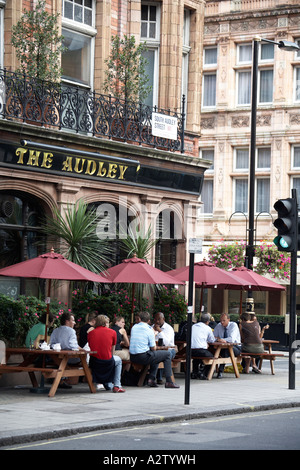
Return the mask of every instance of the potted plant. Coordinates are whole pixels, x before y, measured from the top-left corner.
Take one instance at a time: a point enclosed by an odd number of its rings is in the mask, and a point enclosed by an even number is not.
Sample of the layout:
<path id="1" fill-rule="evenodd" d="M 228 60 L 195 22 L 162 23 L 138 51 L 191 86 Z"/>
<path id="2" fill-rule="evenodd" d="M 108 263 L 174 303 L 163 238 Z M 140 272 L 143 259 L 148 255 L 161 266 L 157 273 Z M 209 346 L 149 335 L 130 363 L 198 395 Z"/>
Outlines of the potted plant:
<path id="1" fill-rule="evenodd" d="M 53 121 L 55 118 L 55 108 L 52 103 L 57 93 L 61 76 L 60 55 L 65 49 L 62 43 L 63 37 L 59 34 L 58 21 L 59 14 L 51 14 L 47 12 L 45 0 L 39 0 L 33 10 L 24 10 L 21 18 L 12 28 L 12 34 L 11 43 L 16 51 L 16 55 L 19 60 L 19 67 L 16 72 L 22 74 L 24 83 L 19 79 L 20 87 L 19 93 L 20 97 L 20 102 L 23 106 L 23 114 L 30 118 L 32 123 L 44 122 L 45 113 L 51 113 Z"/>
<path id="2" fill-rule="evenodd" d="M 145 44 L 136 45 L 135 36 L 125 36 L 122 38 L 116 35 L 111 37 L 111 52 L 109 57 L 104 61 L 107 67 L 105 73 L 104 91 L 113 96 L 113 100 L 116 100 L 115 112 L 110 124 L 111 132 L 112 136 L 122 138 L 131 135 L 135 136 L 138 132 L 138 126 L 141 120 L 138 114 L 139 110 L 138 104 L 144 101 L 150 93 L 149 78 L 146 72 L 147 59 L 142 55 L 147 49 Z"/>

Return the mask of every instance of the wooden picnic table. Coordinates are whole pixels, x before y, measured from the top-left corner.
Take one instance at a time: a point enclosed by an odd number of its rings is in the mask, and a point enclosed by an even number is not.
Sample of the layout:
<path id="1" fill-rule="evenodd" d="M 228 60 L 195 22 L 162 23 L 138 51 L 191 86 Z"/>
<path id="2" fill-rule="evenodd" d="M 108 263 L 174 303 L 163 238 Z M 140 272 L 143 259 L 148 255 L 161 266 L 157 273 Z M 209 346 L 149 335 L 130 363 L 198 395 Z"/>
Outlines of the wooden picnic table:
<path id="1" fill-rule="evenodd" d="M 211 367 L 207 377 L 208 377 L 208 380 L 211 380 L 215 371 L 217 365 L 223 364 L 227 364 L 231 361 L 236 378 L 239 378 L 239 372 L 237 363 L 241 361 L 240 355 L 237 359 L 234 354 L 233 348 L 235 345 L 235 343 L 223 342 L 217 342 L 208 343 L 209 347 L 208 349 L 213 353 L 213 357 L 196 357 L 196 359 L 200 359 L 205 365 L 210 365 Z M 185 361 L 186 357 L 186 341 L 176 341 L 176 345 L 178 346 L 178 352 L 175 357 L 175 360 L 180 358 Z M 220 355 L 223 349 L 228 349 L 229 357 L 225 358 Z"/>
<path id="2" fill-rule="evenodd" d="M 91 373 L 88 365 L 86 359 L 88 352 L 84 350 L 66 350 L 56 351 L 52 349 L 48 350 L 21 348 L 6 348 L 6 362 L 12 354 L 21 355 L 23 359 L 15 364 L 0 364 L 0 374 L 20 372 L 28 372 L 33 387 L 37 389 L 38 383 L 34 372 L 41 372 L 45 378 L 54 378 L 48 397 L 54 397 L 62 377 L 74 377 L 85 376 L 91 393 L 95 393 L 96 389 L 93 383 Z M 79 359 L 78 364 L 68 364 L 69 359 Z M 41 358 L 42 367 L 36 366 L 36 360 Z M 50 362 L 46 360 L 46 357 L 51 360 Z"/>

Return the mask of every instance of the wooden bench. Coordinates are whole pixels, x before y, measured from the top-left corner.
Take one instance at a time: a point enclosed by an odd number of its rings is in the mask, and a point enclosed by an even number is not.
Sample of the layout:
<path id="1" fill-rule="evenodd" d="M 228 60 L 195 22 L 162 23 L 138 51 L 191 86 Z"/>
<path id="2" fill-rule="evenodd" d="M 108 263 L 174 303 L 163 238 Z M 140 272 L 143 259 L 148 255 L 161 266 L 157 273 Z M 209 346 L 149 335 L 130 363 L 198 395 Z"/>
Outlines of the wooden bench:
<path id="1" fill-rule="evenodd" d="M 244 358 L 254 357 L 259 358 L 259 363 L 258 367 L 261 371 L 263 360 L 265 359 L 270 361 L 271 372 L 273 376 L 274 374 L 275 376 L 274 367 L 274 362 L 277 356 L 278 357 L 283 357 L 284 355 L 285 354 L 277 353 L 271 353 L 267 352 L 261 353 L 253 353 L 243 352 L 245 353 L 241 353 L 241 357 Z"/>
<path id="2" fill-rule="evenodd" d="M 122 360 L 122 364 L 124 365 L 128 365 L 129 364 L 133 367 L 135 371 L 139 372 L 140 374 L 137 386 L 142 387 L 143 386 L 149 369 L 149 365 L 144 365 L 136 363 L 134 363 L 129 360 Z M 172 361 L 172 369 L 176 367 L 179 363 L 183 361 L 182 359 L 176 359 L 176 356 Z M 158 368 L 164 368 L 164 363 L 160 361 Z M 174 376 L 172 376 L 172 380 L 174 381 Z"/>
<path id="3" fill-rule="evenodd" d="M 218 357 L 218 358 L 203 356 L 205 357 L 198 357 L 192 356 L 191 359 L 195 360 L 199 360 L 203 362 L 204 365 L 210 365 L 211 367 L 208 376 L 207 375 L 208 380 L 211 380 L 214 372 L 217 366 L 223 364 L 228 364 L 232 365 L 232 362 L 230 357 Z M 242 356 L 238 356 L 234 359 L 236 359 L 236 364 L 241 363 L 242 360 Z"/>

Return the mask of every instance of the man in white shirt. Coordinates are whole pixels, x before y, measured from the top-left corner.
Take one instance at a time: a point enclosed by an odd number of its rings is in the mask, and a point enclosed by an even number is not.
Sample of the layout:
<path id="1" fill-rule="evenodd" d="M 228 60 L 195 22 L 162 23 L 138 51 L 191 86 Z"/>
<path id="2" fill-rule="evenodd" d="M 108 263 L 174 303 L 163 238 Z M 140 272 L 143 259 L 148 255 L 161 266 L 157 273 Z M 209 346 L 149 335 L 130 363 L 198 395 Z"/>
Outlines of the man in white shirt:
<path id="1" fill-rule="evenodd" d="M 241 354 L 241 342 L 240 331 L 238 325 L 234 322 L 230 322 L 230 317 L 228 313 L 223 313 L 220 317 L 220 323 L 214 328 L 214 332 L 215 340 L 220 342 L 224 342 L 235 343 L 233 347 L 233 351 L 236 357 Z M 225 365 L 221 364 L 219 367 L 217 378 L 222 378 L 223 372 Z M 220 353 L 222 357 L 228 357 L 229 355 L 228 350 L 224 350 Z"/>
<path id="2" fill-rule="evenodd" d="M 171 325 L 167 324 L 165 320 L 164 314 L 161 312 L 157 312 L 154 317 L 154 323 L 151 327 L 154 329 L 155 337 L 156 342 L 158 342 L 158 349 L 163 348 L 168 349 L 171 355 L 171 361 L 176 354 L 175 343 L 175 335 L 174 330 Z M 157 383 L 162 383 L 163 369 L 158 369 L 157 374 Z M 160 346 L 160 342 L 162 343 Z"/>
<path id="3" fill-rule="evenodd" d="M 192 326 L 191 347 L 191 355 L 194 357 L 213 357 L 213 355 L 208 349 L 208 342 L 214 342 L 215 338 L 212 329 L 208 325 L 212 316 L 208 313 L 201 315 L 200 321 Z M 207 374 L 211 366 L 204 366 L 201 360 L 193 359 L 193 365 L 191 377 L 193 379 L 197 379 L 207 380 Z"/>

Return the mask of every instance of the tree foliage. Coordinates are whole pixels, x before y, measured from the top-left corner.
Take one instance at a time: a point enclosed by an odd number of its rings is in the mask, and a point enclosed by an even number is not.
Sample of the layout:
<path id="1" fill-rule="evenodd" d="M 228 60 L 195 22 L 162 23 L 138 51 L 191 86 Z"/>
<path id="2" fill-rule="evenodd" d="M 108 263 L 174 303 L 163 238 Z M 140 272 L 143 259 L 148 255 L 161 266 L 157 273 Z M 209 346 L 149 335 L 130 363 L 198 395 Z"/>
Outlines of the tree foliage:
<path id="1" fill-rule="evenodd" d="M 12 37 L 11 42 L 16 50 L 16 55 L 20 62 L 20 68 L 16 71 L 25 73 L 32 77 L 36 77 L 42 80 L 56 81 L 60 80 L 61 74 L 60 59 L 60 55 L 64 48 L 62 41 L 63 37 L 59 33 L 57 22 L 59 14 L 51 14 L 46 11 L 46 4 L 45 0 L 38 0 L 38 2 L 33 10 L 24 10 L 21 18 L 12 28 Z"/>
<path id="2" fill-rule="evenodd" d="M 147 47 L 143 44 L 136 45 L 134 36 L 129 37 L 125 35 L 122 39 L 118 36 L 112 36 L 111 41 L 111 53 L 109 57 L 105 62 L 107 67 L 106 72 L 106 77 L 104 85 L 105 92 L 111 94 L 116 97 L 131 101 L 145 101 L 151 90 L 151 86 L 148 85 L 149 79 L 145 68 L 148 62 L 143 55 Z"/>

